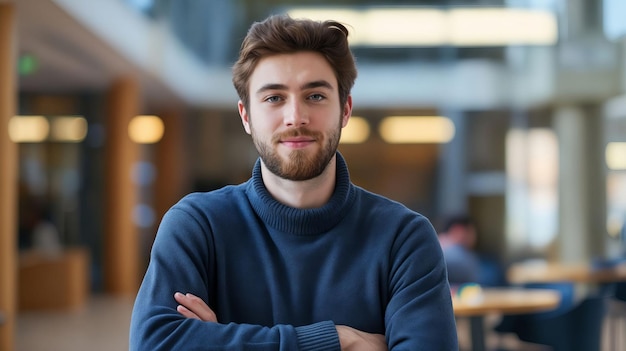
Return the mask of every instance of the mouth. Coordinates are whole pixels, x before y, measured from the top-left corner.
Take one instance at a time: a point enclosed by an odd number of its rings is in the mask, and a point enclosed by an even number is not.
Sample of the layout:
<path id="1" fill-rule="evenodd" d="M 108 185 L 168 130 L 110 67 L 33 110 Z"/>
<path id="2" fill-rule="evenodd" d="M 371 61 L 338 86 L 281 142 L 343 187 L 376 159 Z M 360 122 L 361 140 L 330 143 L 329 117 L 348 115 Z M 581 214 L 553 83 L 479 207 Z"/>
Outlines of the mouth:
<path id="1" fill-rule="evenodd" d="M 313 132 L 306 130 L 300 129 L 295 130 L 291 130 L 287 131 L 275 136 L 275 142 L 280 145 L 284 146 L 290 149 L 302 149 L 314 144 L 318 141 L 319 137 Z"/>
<path id="2" fill-rule="evenodd" d="M 298 149 L 304 148 L 312 144 L 316 141 L 314 138 L 305 136 L 300 136 L 298 137 L 290 137 L 284 138 L 279 141 L 279 143 L 283 145 L 291 148 Z"/>

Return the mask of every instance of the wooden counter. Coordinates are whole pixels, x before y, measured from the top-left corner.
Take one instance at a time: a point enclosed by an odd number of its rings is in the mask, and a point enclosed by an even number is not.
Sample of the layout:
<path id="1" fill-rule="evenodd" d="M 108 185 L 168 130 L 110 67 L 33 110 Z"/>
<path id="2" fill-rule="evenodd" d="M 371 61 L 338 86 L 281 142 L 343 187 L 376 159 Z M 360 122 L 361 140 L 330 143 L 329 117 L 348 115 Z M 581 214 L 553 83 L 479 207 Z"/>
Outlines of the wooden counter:
<path id="1" fill-rule="evenodd" d="M 19 259 L 18 288 L 18 306 L 20 310 L 61 309 L 77 309 L 83 307 L 89 294 L 89 264 L 90 258 L 87 250 L 82 248 L 72 248 L 55 255 L 48 255 L 32 251 L 21 253 Z"/>

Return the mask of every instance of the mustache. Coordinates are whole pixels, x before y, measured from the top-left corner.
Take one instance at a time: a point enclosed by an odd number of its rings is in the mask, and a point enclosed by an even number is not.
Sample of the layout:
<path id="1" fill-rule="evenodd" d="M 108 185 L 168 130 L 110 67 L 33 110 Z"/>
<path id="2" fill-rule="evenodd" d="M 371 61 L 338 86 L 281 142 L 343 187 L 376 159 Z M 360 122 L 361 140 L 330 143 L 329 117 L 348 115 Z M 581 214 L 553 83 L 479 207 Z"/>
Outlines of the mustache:
<path id="1" fill-rule="evenodd" d="M 296 129 L 291 129 L 287 131 L 280 133 L 275 134 L 272 138 L 272 143 L 277 143 L 281 140 L 286 138 L 295 137 L 309 137 L 318 141 L 321 137 L 323 133 L 312 131 L 306 128 L 298 128 Z"/>

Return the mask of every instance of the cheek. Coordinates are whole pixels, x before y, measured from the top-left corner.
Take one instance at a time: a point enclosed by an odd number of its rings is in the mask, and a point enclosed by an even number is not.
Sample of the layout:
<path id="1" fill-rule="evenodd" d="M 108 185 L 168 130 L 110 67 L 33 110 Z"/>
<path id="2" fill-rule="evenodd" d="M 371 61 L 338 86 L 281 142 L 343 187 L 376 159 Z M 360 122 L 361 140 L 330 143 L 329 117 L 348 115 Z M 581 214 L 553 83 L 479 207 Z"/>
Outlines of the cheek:
<path id="1" fill-rule="evenodd" d="M 248 128 L 248 133 L 255 136 L 257 138 L 263 139 L 267 139 L 271 138 L 273 134 L 277 129 L 278 127 L 272 124 L 265 120 L 261 119 L 262 120 L 254 119 L 249 121 Z"/>

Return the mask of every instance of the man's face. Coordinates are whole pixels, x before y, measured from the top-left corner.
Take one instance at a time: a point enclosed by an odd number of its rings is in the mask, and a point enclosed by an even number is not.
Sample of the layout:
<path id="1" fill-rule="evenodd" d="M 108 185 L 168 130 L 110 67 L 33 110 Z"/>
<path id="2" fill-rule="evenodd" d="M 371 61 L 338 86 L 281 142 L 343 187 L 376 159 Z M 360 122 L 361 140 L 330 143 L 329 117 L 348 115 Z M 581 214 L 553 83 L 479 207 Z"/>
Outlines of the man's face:
<path id="1" fill-rule="evenodd" d="M 340 106 L 337 80 L 331 67 L 321 54 L 310 52 L 299 52 L 291 54 L 282 54 L 265 57 L 259 61 L 250 79 L 249 85 L 250 101 L 248 111 L 239 101 L 239 110 L 245 130 L 251 136 L 265 166 L 274 174 L 285 179 L 298 181 L 311 179 L 320 175 L 334 156 L 337 149 L 342 128 L 347 124 L 352 108 L 351 96 L 344 106 Z"/>

